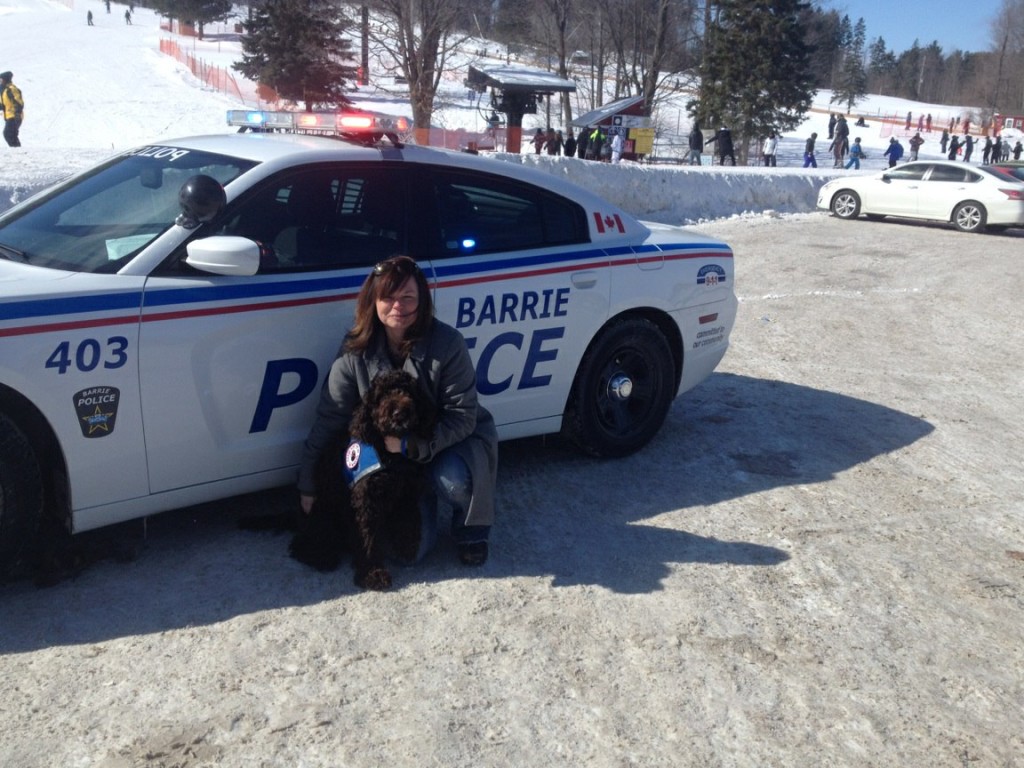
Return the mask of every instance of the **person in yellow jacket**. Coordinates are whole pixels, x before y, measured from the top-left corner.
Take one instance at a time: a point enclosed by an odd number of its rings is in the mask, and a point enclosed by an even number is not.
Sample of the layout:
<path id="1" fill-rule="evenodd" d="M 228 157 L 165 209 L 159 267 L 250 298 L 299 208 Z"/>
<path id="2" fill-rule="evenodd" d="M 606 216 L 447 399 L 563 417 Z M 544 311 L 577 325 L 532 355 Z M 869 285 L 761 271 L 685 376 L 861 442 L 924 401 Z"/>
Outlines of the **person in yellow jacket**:
<path id="1" fill-rule="evenodd" d="M 4 138 L 10 147 L 21 147 L 19 132 L 23 117 L 24 102 L 21 91 L 12 81 L 13 75 L 9 70 L 0 74 L 0 99 L 5 123 L 3 133 Z"/>

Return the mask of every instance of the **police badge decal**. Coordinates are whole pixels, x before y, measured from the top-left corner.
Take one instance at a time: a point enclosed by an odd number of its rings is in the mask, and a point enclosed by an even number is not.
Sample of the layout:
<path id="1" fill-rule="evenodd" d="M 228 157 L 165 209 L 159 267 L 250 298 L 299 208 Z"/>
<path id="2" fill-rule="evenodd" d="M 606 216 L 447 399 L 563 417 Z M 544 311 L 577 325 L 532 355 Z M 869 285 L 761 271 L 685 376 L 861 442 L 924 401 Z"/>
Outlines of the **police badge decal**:
<path id="1" fill-rule="evenodd" d="M 87 438 L 96 438 L 108 435 L 113 431 L 115 425 L 120 395 L 119 390 L 113 387 L 102 386 L 89 388 L 78 392 L 73 395 L 73 400 L 78 420 L 83 436 Z"/>

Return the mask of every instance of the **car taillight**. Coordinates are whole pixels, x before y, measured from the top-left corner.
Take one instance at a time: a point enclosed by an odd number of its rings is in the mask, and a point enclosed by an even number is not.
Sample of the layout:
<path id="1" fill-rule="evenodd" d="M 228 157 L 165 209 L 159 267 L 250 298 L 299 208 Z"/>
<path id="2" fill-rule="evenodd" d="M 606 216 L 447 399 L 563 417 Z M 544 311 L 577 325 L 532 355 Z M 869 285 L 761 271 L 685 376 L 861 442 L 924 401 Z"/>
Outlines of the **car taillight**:
<path id="1" fill-rule="evenodd" d="M 1024 190 L 1016 189 L 1012 189 L 1000 188 L 1000 191 L 1007 195 L 1010 200 L 1017 200 L 1024 201 Z"/>

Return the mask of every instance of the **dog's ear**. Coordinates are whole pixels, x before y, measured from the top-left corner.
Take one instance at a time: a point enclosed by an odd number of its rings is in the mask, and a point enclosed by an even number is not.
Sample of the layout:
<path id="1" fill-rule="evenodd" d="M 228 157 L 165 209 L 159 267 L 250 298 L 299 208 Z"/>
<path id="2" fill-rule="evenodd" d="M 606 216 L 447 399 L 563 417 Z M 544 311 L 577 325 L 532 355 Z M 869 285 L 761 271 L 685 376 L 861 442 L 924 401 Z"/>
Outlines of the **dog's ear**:
<path id="1" fill-rule="evenodd" d="M 377 380 L 375 380 L 365 394 L 362 400 L 353 411 L 349 426 L 349 433 L 352 438 L 361 442 L 372 443 L 375 432 L 373 418 L 375 403 L 379 396 L 379 389 L 376 385 Z"/>
<path id="2" fill-rule="evenodd" d="M 373 444 L 380 441 L 381 437 L 378 432 L 374 420 L 374 414 L 377 406 L 393 385 L 397 371 L 384 371 L 375 376 L 360 403 L 353 412 L 349 428 L 349 433 L 351 437 L 360 441 Z"/>

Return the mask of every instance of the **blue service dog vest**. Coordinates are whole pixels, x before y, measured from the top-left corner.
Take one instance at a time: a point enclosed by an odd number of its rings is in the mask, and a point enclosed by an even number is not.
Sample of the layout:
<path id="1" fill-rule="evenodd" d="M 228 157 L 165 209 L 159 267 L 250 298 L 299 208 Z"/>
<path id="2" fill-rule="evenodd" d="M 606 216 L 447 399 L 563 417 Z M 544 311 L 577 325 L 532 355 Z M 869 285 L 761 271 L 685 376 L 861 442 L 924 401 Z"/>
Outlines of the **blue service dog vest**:
<path id="1" fill-rule="evenodd" d="M 349 445 L 345 452 L 344 470 L 349 489 L 364 477 L 382 469 L 383 467 L 377 452 L 372 445 L 353 440 Z"/>

